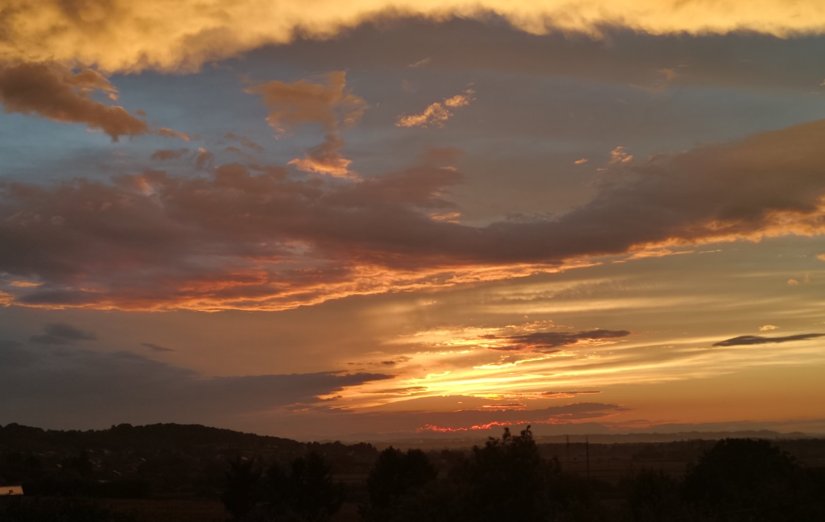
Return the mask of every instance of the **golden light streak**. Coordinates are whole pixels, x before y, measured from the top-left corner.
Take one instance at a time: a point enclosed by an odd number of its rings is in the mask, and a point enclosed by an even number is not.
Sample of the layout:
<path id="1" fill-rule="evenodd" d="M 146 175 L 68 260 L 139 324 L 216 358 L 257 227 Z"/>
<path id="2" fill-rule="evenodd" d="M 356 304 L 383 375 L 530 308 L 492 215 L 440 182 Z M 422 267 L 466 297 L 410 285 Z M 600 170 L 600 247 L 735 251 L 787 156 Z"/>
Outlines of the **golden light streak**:
<path id="1" fill-rule="evenodd" d="M 452 288 L 456 286 L 526 277 L 540 273 L 554 273 L 580 266 L 579 264 L 561 265 L 518 264 L 494 266 L 462 266 L 423 268 L 415 270 L 397 270 L 375 265 L 361 265 L 353 267 L 344 280 L 290 282 L 271 277 L 263 267 L 278 265 L 279 259 L 268 262 L 262 259 L 256 259 L 262 268 L 252 271 L 230 273 L 214 278 L 178 282 L 177 291 L 170 294 L 167 289 L 163 289 L 163 296 L 155 295 L 148 291 L 145 295 L 128 295 L 108 296 L 102 293 L 91 303 L 59 305 L 22 303 L 18 301 L 14 305 L 47 309 L 81 308 L 105 310 L 111 309 L 153 311 L 172 310 L 189 310 L 207 312 L 230 310 L 265 311 L 280 311 L 319 304 L 332 300 L 353 296 Z M 78 292 L 87 291 L 94 295 L 95 289 L 78 288 Z M 244 292 L 244 287 L 255 291 Z"/>
<path id="2" fill-rule="evenodd" d="M 42 286 L 43 282 L 24 280 L 13 280 L 8 283 L 11 287 L 18 288 L 36 288 Z"/>
<path id="3" fill-rule="evenodd" d="M 802 361 L 819 361 L 825 363 L 825 354 L 821 349 L 821 341 L 811 340 L 776 346 L 711 347 L 717 336 L 699 336 L 661 344 L 646 342 L 617 344 L 597 351 L 571 349 L 562 353 L 526 359 L 516 368 L 510 365 L 480 364 L 468 366 L 462 361 L 468 357 L 485 356 L 494 360 L 501 354 L 487 349 L 464 350 L 457 352 L 411 352 L 406 355 L 409 359 L 396 383 L 396 387 L 412 389 L 416 392 L 404 396 L 374 393 L 383 383 L 368 383 L 348 388 L 339 393 L 340 406 L 357 410 L 400 403 L 412 398 L 437 397 L 470 397 L 527 402 L 528 406 L 549 404 L 552 400 L 566 397 L 552 390 L 589 388 L 591 392 L 631 382 L 635 384 L 652 384 L 720 376 L 755 367 L 798 364 Z M 448 365 L 448 370 L 436 371 Z"/>

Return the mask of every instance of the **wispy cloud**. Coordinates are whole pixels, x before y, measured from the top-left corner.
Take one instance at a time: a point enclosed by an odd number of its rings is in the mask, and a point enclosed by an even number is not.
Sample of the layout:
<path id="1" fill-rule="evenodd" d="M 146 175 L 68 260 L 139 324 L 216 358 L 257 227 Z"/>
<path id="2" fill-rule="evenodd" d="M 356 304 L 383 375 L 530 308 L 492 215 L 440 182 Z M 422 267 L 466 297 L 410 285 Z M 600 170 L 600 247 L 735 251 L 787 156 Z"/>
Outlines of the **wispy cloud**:
<path id="1" fill-rule="evenodd" d="M 626 330 L 590 330 L 577 332 L 551 331 L 542 331 L 510 336 L 506 338 L 510 344 L 496 349 L 509 350 L 522 350 L 527 349 L 539 351 L 545 351 L 593 341 L 601 341 L 629 336 L 630 332 Z"/>
<path id="2" fill-rule="evenodd" d="M 469 88 L 463 92 L 428 105 L 422 112 L 408 115 L 400 116 L 396 122 L 396 126 L 409 128 L 414 127 L 443 126 L 454 114 L 454 110 L 460 108 L 468 106 L 474 101 L 475 91 Z"/>
<path id="3" fill-rule="evenodd" d="M 427 65 L 431 62 L 431 58 L 430 57 L 426 57 L 409 64 L 408 67 L 411 68 L 419 68 L 423 67 Z"/>
<path id="4" fill-rule="evenodd" d="M 151 156 L 152 160 L 162 161 L 166 161 L 179 158 L 183 156 L 189 152 L 189 149 L 183 148 L 176 149 L 159 149 L 153 152 Z"/>
<path id="5" fill-rule="evenodd" d="M 175 351 L 174 349 L 164 346 L 153 343 L 145 342 L 141 342 L 140 345 L 149 349 L 156 352 L 171 352 Z"/>
<path id="6" fill-rule="evenodd" d="M 189 134 L 169 128 L 160 128 L 157 132 L 158 135 L 169 138 L 173 138 L 178 139 L 185 142 L 190 142 L 191 138 Z"/>
<path id="7" fill-rule="evenodd" d="M 627 409 L 615 404 L 587 403 L 578 403 L 562 406 L 556 406 L 533 410 L 500 410 L 496 411 L 484 410 L 479 411 L 467 410 L 456 412 L 452 412 L 448 415 L 431 415 L 439 420 L 419 426 L 418 431 L 423 432 L 453 433 L 460 432 L 486 431 L 507 426 L 533 424 L 567 425 L 595 419 L 605 419 Z"/>
<path id="8" fill-rule="evenodd" d="M 83 341 L 89 341 L 96 340 L 97 336 L 92 332 L 81 330 L 69 324 L 63 323 L 53 323 L 45 326 L 42 333 L 35 335 L 30 338 L 31 341 L 39 344 L 56 345 L 68 345 Z"/>
<path id="9" fill-rule="evenodd" d="M 823 333 L 807 333 L 778 337 L 768 337 L 748 335 L 740 336 L 717 342 L 712 346 L 729 346 L 752 345 L 778 343 L 782 343 L 807 340 L 825 336 Z"/>

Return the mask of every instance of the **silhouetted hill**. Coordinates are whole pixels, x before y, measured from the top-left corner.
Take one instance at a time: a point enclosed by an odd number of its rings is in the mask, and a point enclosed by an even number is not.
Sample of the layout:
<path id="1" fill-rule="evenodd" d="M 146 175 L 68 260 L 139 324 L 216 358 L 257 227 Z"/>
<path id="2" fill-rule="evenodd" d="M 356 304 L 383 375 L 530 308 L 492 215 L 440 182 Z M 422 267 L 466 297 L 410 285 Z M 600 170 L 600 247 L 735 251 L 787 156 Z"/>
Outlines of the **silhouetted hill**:
<path id="1" fill-rule="evenodd" d="M 196 449 L 215 448 L 259 451 L 264 448 L 271 451 L 302 452 L 305 444 L 293 440 L 270 436 L 266 436 L 198 425 L 186 425 L 169 423 L 140 426 L 120 424 L 104 430 L 49 430 L 15 424 L 9 424 L 4 427 L 0 426 L 0 444 L 7 448 L 14 448 L 20 450 L 39 450 L 77 448 L 88 449 L 139 449 L 143 448 L 160 449 Z"/>
<path id="2" fill-rule="evenodd" d="M 15 424 L 0 427 L 0 483 L 24 483 L 28 492 L 63 495 L 139 497 L 166 495 L 216 497 L 220 489 L 227 463 L 237 458 L 286 463 L 312 452 L 321 455 L 330 462 L 334 470 L 342 475 L 366 474 L 377 455 L 376 449 L 369 444 L 307 443 L 271 436 L 264 436 L 196 425 L 158 424 L 139 426 L 123 424 L 102 430 L 49 430 Z"/>

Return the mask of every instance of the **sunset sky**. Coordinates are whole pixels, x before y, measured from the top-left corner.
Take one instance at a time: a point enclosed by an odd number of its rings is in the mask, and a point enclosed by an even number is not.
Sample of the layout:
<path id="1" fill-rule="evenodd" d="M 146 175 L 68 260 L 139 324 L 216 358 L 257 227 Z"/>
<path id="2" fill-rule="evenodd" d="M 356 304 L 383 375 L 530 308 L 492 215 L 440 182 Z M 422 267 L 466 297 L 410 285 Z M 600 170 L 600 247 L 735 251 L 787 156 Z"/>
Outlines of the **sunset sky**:
<path id="1" fill-rule="evenodd" d="M 99 428 L 118 423 L 197 423 L 303 439 L 376 440 L 452 433 L 483 438 L 506 425 L 532 424 L 537 434 L 661 432 L 764 429 L 825 434 L 825 12 L 822 0 L 555 0 L 535 1 L 233 0 L 0 0 L 0 421 L 56 428 Z"/>

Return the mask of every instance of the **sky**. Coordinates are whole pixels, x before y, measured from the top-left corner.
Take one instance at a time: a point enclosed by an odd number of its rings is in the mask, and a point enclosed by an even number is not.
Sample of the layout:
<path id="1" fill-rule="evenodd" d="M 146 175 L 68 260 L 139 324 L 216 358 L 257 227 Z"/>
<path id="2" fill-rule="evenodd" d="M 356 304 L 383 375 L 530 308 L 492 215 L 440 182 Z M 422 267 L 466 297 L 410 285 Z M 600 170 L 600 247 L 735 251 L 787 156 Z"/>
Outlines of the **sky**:
<path id="1" fill-rule="evenodd" d="M 817 0 L 414 1 L 112 0 L 3 0 L 0 8 L 0 422 L 78 429 L 161 422 L 196 423 L 301 439 L 377 440 L 497 434 L 502 426 L 531 424 L 537 435 L 738 430 L 825 433 L 825 58 L 825 4 Z"/>

